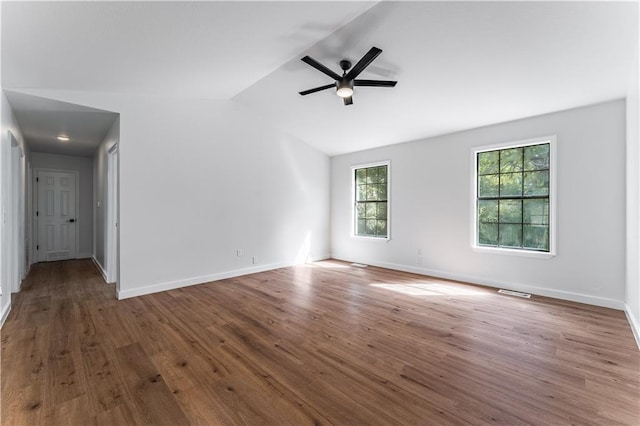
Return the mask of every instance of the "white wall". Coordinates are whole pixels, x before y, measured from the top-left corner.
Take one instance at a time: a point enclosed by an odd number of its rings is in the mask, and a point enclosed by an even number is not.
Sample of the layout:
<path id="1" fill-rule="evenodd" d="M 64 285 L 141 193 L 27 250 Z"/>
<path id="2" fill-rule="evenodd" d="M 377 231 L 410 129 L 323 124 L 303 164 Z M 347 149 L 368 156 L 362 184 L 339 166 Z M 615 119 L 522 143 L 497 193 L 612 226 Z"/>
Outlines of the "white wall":
<path id="1" fill-rule="evenodd" d="M 323 258 L 329 255 L 329 160 L 327 156 L 296 139 L 277 130 L 234 102 L 100 94 L 30 90 L 25 93 L 112 111 L 120 114 L 119 164 L 120 168 L 120 286 L 119 297 L 123 298 L 291 264 L 306 257 Z M 236 257 L 236 249 L 243 249 L 243 257 Z"/>
<path id="2" fill-rule="evenodd" d="M 626 192 L 627 210 L 626 223 L 627 227 L 626 262 L 626 293 L 625 298 L 627 315 L 634 331 L 637 342 L 640 347 L 640 109 L 639 102 L 640 93 L 639 82 L 640 78 L 639 53 L 637 49 L 635 59 L 630 79 L 626 106 L 627 110 L 626 121 L 627 140 L 626 149 Z"/>
<path id="3" fill-rule="evenodd" d="M 29 151 L 25 144 L 20 128 L 5 94 L 0 89 L 1 115 L 0 146 L 0 247 L 0 324 L 4 323 L 11 306 L 11 292 L 20 286 L 21 280 L 28 266 L 25 256 L 25 239 L 29 238 L 29 228 L 26 221 L 28 215 L 25 208 L 24 195 L 28 190 L 28 184 L 26 178 L 29 162 Z M 8 131 L 13 133 L 24 155 L 19 160 L 17 169 L 13 163 L 12 157 L 18 149 L 12 147 Z M 13 187 L 18 183 L 22 193 L 17 206 L 13 199 Z"/>
<path id="4" fill-rule="evenodd" d="M 37 152 L 33 152 L 31 161 L 32 169 L 45 169 L 79 171 L 79 207 L 77 227 L 79 234 L 79 245 L 77 251 L 77 258 L 87 258 L 92 256 L 93 249 L 93 166 L 91 157 L 80 157 Z"/>
<path id="5" fill-rule="evenodd" d="M 444 277 L 618 308 L 622 308 L 625 295 L 624 271 L 625 267 L 625 101 L 607 103 L 530 118 L 429 139 L 334 157 L 331 161 L 331 190 L 332 256 L 336 258 Z M 557 256 L 550 260 L 476 252 L 471 249 L 472 184 L 471 151 L 473 147 L 545 136 L 557 134 L 558 193 L 557 220 Z M 351 197 L 351 166 L 381 160 L 391 160 L 391 240 L 386 242 L 350 238 L 352 214 Z M 421 248 L 423 261 L 419 265 L 417 253 Z"/>
<path id="6" fill-rule="evenodd" d="M 118 117 L 99 146 L 94 155 L 93 162 L 94 188 L 94 257 L 103 271 L 106 271 L 106 260 L 105 255 L 106 251 L 107 213 L 107 164 L 108 152 L 114 144 L 118 143 L 119 135 L 120 122 Z M 98 208 L 98 201 L 100 205 Z"/>
<path id="7" fill-rule="evenodd" d="M 121 113 L 120 145 L 120 296 L 125 297 L 283 265 L 293 262 L 310 238 L 310 256 L 321 257 L 328 255 L 328 199 L 329 161 L 323 154 L 275 130 L 229 102 L 175 100 L 164 103 L 155 101 L 130 105 Z M 236 257 L 236 249 L 243 249 L 243 257 Z M 257 264 L 252 264 L 252 256 L 257 256 Z"/>

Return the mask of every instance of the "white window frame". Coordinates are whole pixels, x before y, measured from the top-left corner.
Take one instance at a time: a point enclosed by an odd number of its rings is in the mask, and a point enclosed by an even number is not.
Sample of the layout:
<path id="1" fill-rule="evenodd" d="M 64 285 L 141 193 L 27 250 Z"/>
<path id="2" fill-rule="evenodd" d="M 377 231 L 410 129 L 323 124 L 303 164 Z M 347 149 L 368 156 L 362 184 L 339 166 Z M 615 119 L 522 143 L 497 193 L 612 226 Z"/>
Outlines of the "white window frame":
<path id="1" fill-rule="evenodd" d="M 388 160 L 374 162 L 354 165 L 351 166 L 351 233 L 351 237 L 356 239 L 387 242 L 391 239 L 391 161 Z M 356 183 L 355 177 L 357 169 L 360 169 L 381 166 L 387 166 L 387 233 L 386 237 L 380 237 L 356 235 L 356 193 L 355 189 Z"/>
<path id="2" fill-rule="evenodd" d="M 556 135 L 552 135 L 524 140 L 499 143 L 491 145 L 485 145 L 471 148 L 471 169 L 473 172 L 471 176 L 471 236 L 470 240 L 474 251 L 485 253 L 508 255 L 546 259 L 552 258 L 556 256 L 556 230 L 557 218 L 556 213 L 557 199 L 556 178 L 557 176 Z M 524 249 L 482 246 L 478 244 L 477 201 L 477 154 L 483 152 L 528 146 L 541 144 L 548 143 L 550 147 L 549 184 L 549 252 L 544 252 Z"/>

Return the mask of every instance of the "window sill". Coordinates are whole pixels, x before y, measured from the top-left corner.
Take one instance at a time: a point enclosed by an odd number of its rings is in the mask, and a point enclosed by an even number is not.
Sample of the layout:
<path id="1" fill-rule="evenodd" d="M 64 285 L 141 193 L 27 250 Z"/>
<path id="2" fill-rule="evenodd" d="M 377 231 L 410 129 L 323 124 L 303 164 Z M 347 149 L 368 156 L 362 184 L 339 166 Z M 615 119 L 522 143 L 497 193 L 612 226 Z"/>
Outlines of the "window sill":
<path id="1" fill-rule="evenodd" d="M 477 252 L 490 254 L 509 255 L 514 256 L 534 258 L 543 259 L 550 259 L 555 257 L 557 255 L 553 252 L 541 252 L 522 250 L 494 247 L 472 246 L 472 249 Z"/>
<path id="2" fill-rule="evenodd" d="M 352 239 L 369 241 L 386 242 L 390 241 L 390 237 L 375 237 L 369 236 L 351 235 Z"/>

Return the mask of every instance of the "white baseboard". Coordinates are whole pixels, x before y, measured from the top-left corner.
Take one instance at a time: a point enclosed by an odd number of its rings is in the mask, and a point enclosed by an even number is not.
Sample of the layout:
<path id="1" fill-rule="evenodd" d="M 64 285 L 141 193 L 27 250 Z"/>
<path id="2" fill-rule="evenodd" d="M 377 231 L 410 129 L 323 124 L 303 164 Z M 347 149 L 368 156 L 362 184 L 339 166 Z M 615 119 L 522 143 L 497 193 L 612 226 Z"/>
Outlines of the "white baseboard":
<path id="1" fill-rule="evenodd" d="M 76 255 L 76 259 L 88 259 L 93 258 L 93 257 L 92 253 L 79 253 Z"/>
<path id="2" fill-rule="evenodd" d="M 5 307 L 2 308 L 2 312 L 0 315 L 0 328 L 3 326 L 11 310 L 11 303 L 7 303 Z"/>
<path id="3" fill-rule="evenodd" d="M 96 267 L 100 273 L 106 284 L 107 282 L 108 284 L 107 276 L 105 271 L 101 264 L 99 263 L 95 257 L 96 256 L 91 256 L 91 259 Z"/>
<path id="4" fill-rule="evenodd" d="M 308 262 L 317 262 L 325 260 L 331 259 L 331 256 L 328 254 L 322 254 L 324 255 L 315 256 L 311 256 L 308 258 Z"/>
<path id="5" fill-rule="evenodd" d="M 629 305 L 625 304 L 625 313 L 629 322 L 632 332 L 635 338 L 637 344 L 640 350 L 640 323 L 639 319 L 634 316 Z"/>
<path id="6" fill-rule="evenodd" d="M 491 287 L 498 288 L 503 288 L 536 295 L 571 301 L 598 306 L 620 310 L 625 310 L 625 302 L 612 299 L 604 298 L 577 293 L 551 289 L 543 287 L 533 286 L 495 280 L 490 280 L 468 275 L 451 273 L 430 269 L 386 262 L 372 261 L 370 259 L 346 258 L 334 255 L 333 258 L 339 260 L 361 263 L 384 268 L 451 280 L 459 281 Z"/>
<path id="7" fill-rule="evenodd" d="M 201 284 L 240 276 L 277 269 L 293 265 L 293 263 L 287 263 L 283 262 L 257 266 L 202 276 L 167 282 L 154 284 L 129 290 L 123 290 L 117 291 L 117 298 L 120 300 L 149 294 L 176 289 L 193 285 Z"/>

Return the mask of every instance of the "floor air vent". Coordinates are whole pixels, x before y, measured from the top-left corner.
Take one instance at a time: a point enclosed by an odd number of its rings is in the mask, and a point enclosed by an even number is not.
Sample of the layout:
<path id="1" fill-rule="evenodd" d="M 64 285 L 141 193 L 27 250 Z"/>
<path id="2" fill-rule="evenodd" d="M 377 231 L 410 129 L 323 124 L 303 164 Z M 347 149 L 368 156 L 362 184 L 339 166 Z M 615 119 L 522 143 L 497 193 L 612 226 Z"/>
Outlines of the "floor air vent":
<path id="1" fill-rule="evenodd" d="M 514 296 L 524 298 L 530 298 L 531 296 L 531 294 L 525 293 L 509 290 L 504 289 L 500 289 L 499 291 L 498 289 L 498 293 Z"/>
<path id="2" fill-rule="evenodd" d="M 351 266 L 362 268 L 365 268 L 369 265 L 358 263 L 351 263 Z"/>

